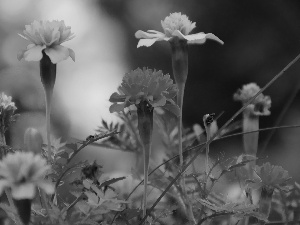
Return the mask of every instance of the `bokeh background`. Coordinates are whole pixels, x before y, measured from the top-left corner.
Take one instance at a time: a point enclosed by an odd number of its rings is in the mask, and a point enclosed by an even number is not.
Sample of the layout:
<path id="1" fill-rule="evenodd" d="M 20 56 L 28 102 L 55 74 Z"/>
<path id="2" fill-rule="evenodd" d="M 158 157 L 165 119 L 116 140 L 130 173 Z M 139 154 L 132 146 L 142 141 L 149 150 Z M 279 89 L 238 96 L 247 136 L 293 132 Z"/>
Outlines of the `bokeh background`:
<path id="1" fill-rule="evenodd" d="M 136 48 L 137 42 L 133 34 L 139 29 L 144 30 L 152 29 L 162 31 L 160 21 L 173 12 L 181 12 L 189 16 L 190 20 L 197 23 L 194 32 L 213 33 L 226 43 L 222 46 L 212 41 L 208 41 L 203 45 L 193 45 L 189 47 L 189 74 L 186 88 L 183 112 L 183 122 L 186 127 L 191 127 L 194 123 L 202 124 L 202 116 L 208 113 L 225 111 L 218 123 L 223 124 L 241 105 L 233 100 L 233 93 L 244 84 L 255 82 L 262 87 L 296 56 L 300 51 L 300 2 L 296 0 L 249 1 L 231 0 L 191 0 L 187 1 L 173 0 L 105 0 L 0 0 L 0 91 L 12 96 L 21 115 L 18 121 L 7 135 L 8 143 L 16 147 L 23 147 L 23 133 L 27 127 L 36 127 L 45 133 L 45 108 L 43 87 L 40 81 L 38 62 L 17 61 L 17 52 L 27 47 L 28 42 L 17 35 L 23 31 L 25 25 L 35 20 L 64 20 L 67 26 L 71 26 L 76 38 L 63 44 L 76 52 L 76 63 L 69 59 L 58 64 L 58 71 L 54 95 L 52 115 L 52 133 L 64 140 L 71 138 L 84 139 L 90 134 L 94 134 L 102 119 L 115 122 L 116 116 L 109 113 L 109 97 L 116 89 L 125 73 L 138 67 L 146 67 L 160 69 L 172 75 L 170 47 L 166 42 L 155 43 L 151 48 Z M 287 102 L 292 102 L 279 125 L 293 125 L 300 124 L 300 97 L 298 93 L 300 72 L 300 62 L 298 62 L 270 87 L 264 92 L 272 98 L 271 116 L 261 118 L 261 127 L 273 126 Z M 268 156 L 268 160 L 289 170 L 292 176 L 299 180 L 300 136 L 300 129 L 283 129 L 275 132 L 263 156 Z M 108 171 L 129 171 L 134 162 L 130 154 L 106 149 L 90 148 L 78 157 L 98 158 Z M 229 156 L 242 153 L 242 137 L 235 137 L 214 145 L 211 150 L 215 154 L 221 150 Z M 263 146 L 269 133 L 265 132 L 260 134 L 260 146 Z"/>

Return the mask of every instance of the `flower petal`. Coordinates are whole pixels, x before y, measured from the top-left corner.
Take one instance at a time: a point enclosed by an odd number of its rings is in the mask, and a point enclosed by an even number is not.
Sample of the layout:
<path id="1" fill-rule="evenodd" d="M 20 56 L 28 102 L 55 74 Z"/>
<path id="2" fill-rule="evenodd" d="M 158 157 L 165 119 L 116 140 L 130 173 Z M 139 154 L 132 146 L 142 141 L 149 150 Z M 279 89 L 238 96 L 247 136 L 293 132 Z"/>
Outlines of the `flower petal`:
<path id="1" fill-rule="evenodd" d="M 34 184 L 32 183 L 26 183 L 12 187 L 12 196 L 13 198 L 18 200 L 21 199 L 33 199 L 36 193 L 36 188 Z"/>
<path id="2" fill-rule="evenodd" d="M 72 49 L 68 48 L 69 52 L 69 56 L 71 57 L 74 62 L 75 62 L 75 53 Z"/>
<path id="3" fill-rule="evenodd" d="M 110 97 L 109 101 L 113 103 L 122 102 L 124 102 L 126 98 L 126 97 L 125 95 L 121 95 L 116 92 L 114 92 Z"/>
<path id="4" fill-rule="evenodd" d="M 211 33 L 206 34 L 202 32 L 200 32 L 200 33 L 188 35 L 185 36 L 185 39 L 188 40 L 188 44 L 202 44 L 206 42 L 206 39 L 211 39 L 216 41 L 220 43 L 220 44 L 224 44 L 224 42 L 218 38 L 218 37 Z"/>
<path id="5" fill-rule="evenodd" d="M 123 103 L 124 104 L 119 104 L 115 103 L 111 105 L 109 109 L 110 113 L 116 112 L 120 112 L 120 111 L 124 110 L 124 108 L 125 104 Z"/>
<path id="6" fill-rule="evenodd" d="M 25 51 L 18 54 L 18 58 L 19 60 L 23 58 L 27 61 L 39 61 L 41 60 L 43 56 L 42 54 L 42 50 L 46 48 L 46 46 L 34 45 L 31 48 L 28 46 L 30 48 Z"/>
<path id="7" fill-rule="evenodd" d="M 147 31 L 149 32 L 145 32 L 143 31 L 139 30 L 135 33 L 135 37 L 139 39 L 145 38 L 144 39 L 160 38 L 164 38 L 165 36 L 166 35 L 162 33 L 157 31 L 151 30 Z"/>
<path id="8" fill-rule="evenodd" d="M 149 47 L 155 43 L 156 41 L 160 41 L 163 39 L 158 38 L 155 38 L 151 39 L 140 39 L 138 43 L 137 48 L 141 47 L 142 46 Z"/>
<path id="9" fill-rule="evenodd" d="M 50 48 L 46 48 L 45 51 L 45 52 L 49 57 L 50 59 L 53 64 L 57 64 L 57 63 L 62 61 L 66 59 L 70 56 L 69 49 L 65 47 L 60 45 L 57 45 Z"/>

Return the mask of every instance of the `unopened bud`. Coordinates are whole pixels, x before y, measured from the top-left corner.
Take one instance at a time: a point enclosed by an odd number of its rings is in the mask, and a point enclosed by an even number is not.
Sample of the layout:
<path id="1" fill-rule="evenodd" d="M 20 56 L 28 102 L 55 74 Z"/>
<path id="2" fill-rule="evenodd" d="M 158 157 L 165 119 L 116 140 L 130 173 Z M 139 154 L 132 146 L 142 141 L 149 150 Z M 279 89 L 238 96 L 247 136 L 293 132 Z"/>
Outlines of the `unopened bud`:
<path id="1" fill-rule="evenodd" d="M 40 154 L 41 152 L 43 141 L 42 135 L 41 134 L 37 129 L 33 128 L 29 128 L 25 131 L 24 138 L 25 149 L 27 152 L 31 151 L 37 154 Z"/>

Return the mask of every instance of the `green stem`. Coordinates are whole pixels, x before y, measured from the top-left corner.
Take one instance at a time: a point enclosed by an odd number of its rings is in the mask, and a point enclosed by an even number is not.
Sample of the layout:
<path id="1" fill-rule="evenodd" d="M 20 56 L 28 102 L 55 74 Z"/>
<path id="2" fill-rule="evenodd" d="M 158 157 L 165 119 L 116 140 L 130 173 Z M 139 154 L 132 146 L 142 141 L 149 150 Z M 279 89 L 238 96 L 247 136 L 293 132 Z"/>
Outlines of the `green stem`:
<path id="1" fill-rule="evenodd" d="M 180 108 L 180 114 L 178 122 L 178 138 L 180 169 L 181 171 L 183 167 L 183 161 L 182 138 L 182 115 L 183 103 L 185 84 L 187 79 L 188 73 L 188 45 L 186 40 L 179 39 L 178 37 L 173 37 L 170 41 L 172 53 L 172 65 L 174 77 L 178 88 L 177 103 Z M 185 183 L 185 178 L 183 174 L 180 184 L 181 183 L 183 194 L 186 200 L 187 204 L 188 214 L 189 220 L 194 222 L 194 225 L 196 222 L 193 213 L 192 209 L 192 205 L 187 195 Z"/>
<path id="2" fill-rule="evenodd" d="M 149 164 L 151 148 L 152 141 L 153 121 L 153 109 L 154 109 L 147 101 L 143 101 L 136 105 L 137 109 L 138 121 L 138 127 L 140 138 L 142 142 L 143 146 L 144 158 L 144 186 L 143 207 L 143 217 L 147 216 L 146 215 L 147 203 L 147 192 L 148 176 Z"/>
<path id="3" fill-rule="evenodd" d="M 245 154 L 255 157 L 256 157 L 257 153 L 258 146 L 259 132 L 245 134 L 243 134 L 243 141 Z M 243 113 L 243 131 L 244 133 L 254 131 L 259 129 L 259 117 L 255 115 L 254 115 L 246 109 Z M 248 163 L 246 167 L 248 172 L 249 178 L 250 179 L 252 179 L 253 173 L 254 168 L 256 163 L 255 161 L 252 161 Z"/>
<path id="4" fill-rule="evenodd" d="M 41 80 L 43 84 L 45 92 L 46 100 L 46 116 L 47 136 L 48 160 L 50 162 L 51 160 L 51 142 L 50 138 L 51 126 L 50 120 L 51 106 L 53 91 L 56 78 L 56 64 L 53 64 L 48 56 L 43 52 L 43 57 L 40 62 L 40 72 Z"/>

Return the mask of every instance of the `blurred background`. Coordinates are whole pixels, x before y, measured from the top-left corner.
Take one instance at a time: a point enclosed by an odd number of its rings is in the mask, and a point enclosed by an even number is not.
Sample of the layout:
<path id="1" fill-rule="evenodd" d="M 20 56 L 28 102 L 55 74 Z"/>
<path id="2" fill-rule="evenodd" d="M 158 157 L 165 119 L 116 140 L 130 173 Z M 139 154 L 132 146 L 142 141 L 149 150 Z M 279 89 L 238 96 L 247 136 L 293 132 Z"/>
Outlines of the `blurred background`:
<path id="1" fill-rule="evenodd" d="M 167 0 L 163 1 L 157 0 L 146 1 L 136 0 L 88 0 L 0 0 L 0 91 L 12 96 L 21 115 L 18 121 L 12 128 L 7 136 L 8 143 L 18 148 L 23 146 L 23 135 L 26 127 L 36 127 L 45 133 L 45 106 L 43 89 L 39 75 L 39 66 L 37 62 L 17 61 L 17 53 L 26 47 L 28 42 L 17 35 L 23 31 L 25 26 L 35 20 L 64 20 L 66 25 L 71 26 L 76 38 L 63 44 L 76 52 L 76 63 L 69 59 L 58 64 L 57 78 L 55 87 L 52 114 L 52 131 L 55 137 L 85 139 L 89 134 L 94 134 L 102 119 L 115 122 L 116 116 L 109 113 L 109 97 L 117 88 L 126 72 L 144 66 L 161 70 L 172 75 L 170 48 L 167 42 L 159 42 L 150 47 L 136 48 L 138 41 L 134 36 L 135 31 L 152 29 L 162 31 L 160 21 L 173 12 L 181 12 L 189 16 L 190 20 L 197 23 L 193 32 L 213 33 L 226 43 L 222 46 L 212 41 L 208 41 L 203 45 L 189 45 L 189 74 L 186 87 L 183 111 L 183 122 L 186 127 L 191 127 L 194 123 L 202 124 L 203 114 L 225 112 L 217 123 L 221 125 L 241 107 L 241 103 L 232 101 L 234 92 L 245 84 L 254 82 L 262 87 L 300 53 L 300 2 L 296 0 L 251 1 L 229 0 L 194 0 L 184 1 Z M 279 125 L 293 125 L 300 124 L 300 97 L 299 92 L 300 62 L 298 62 L 268 89 L 264 93 L 272 98 L 271 116 L 260 118 L 260 128 L 273 126 L 287 102 L 292 102 Z M 283 129 L 275 132 L 263 156 L 268 156 L 268 161 L 286 168 L 295 179 L 299 181 L 300 137 L 300 129 Z M 98 158 L 107 171 L 129 171 L 133 163 L 132 155 L 123 152 L 91 147 L 78 157 Z M 212 146 L 211 151 L 215 153 L 222 151 L 229 156 L 240 154 L 242 150 L 242 137 L 234 137 L 220 142 Z M 260 146 L 263 146 L 269 132 L 260 133 Z"/>

